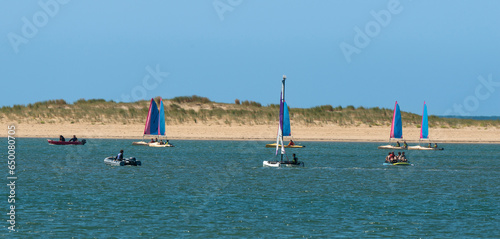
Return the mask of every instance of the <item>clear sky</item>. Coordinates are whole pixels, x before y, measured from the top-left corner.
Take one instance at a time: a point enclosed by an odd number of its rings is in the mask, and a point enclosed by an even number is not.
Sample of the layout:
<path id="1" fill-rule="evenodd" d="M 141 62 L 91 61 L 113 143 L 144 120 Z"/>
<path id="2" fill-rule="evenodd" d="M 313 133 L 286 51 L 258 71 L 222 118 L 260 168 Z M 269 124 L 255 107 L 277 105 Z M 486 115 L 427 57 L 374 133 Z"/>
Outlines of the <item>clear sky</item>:
<path id="1" fill-rule="evenodd" d="M 207 97 L 214 101 L 232 103 L 235 99 L 256 101 L 264 104 L 279 103 L 280 86 L 282 75 L 287 75 L 287 102 L 290 107 L 309 107 L 327 104 L 333 105 L 393 108 L 397 99 L 402 110 L 421 114 L 423 102 L 427 100 L 429 115 L 470 115 L 481 116 L 500 115 L 500 1 L 496 0 L 341 0 L 202 0 L 194 1 L 148 0 L 142 1 L 110 0 L 106 1 L 88 0 L 84 1 L 68 0 L 12 1 L 1 0 L 0 8 L 0 106 L 9 106 L 53 99 L 65 99 L 69 104 L 81 98 L 89 99 L 96 98 L 118 101 L 130 101 L 158 96 L 169 98 L 194 94 Z"/>

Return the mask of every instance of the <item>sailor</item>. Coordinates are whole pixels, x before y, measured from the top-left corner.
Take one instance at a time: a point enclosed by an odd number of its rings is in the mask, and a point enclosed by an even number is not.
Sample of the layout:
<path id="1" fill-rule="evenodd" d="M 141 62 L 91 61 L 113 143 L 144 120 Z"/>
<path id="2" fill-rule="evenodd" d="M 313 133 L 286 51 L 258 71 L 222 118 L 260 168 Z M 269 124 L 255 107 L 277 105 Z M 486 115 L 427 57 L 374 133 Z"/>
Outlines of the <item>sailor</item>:
<path id="1" fill-rule="evenodd" d="M 437 148 L 438 147 L 437 143 L 434 143 L 434 148 Z"/>
<path id="2" fill-rule="evenodd" d="M 60 141 L 64 142 L 65 140 L 65 139 L 61 134 L 59 140 Z"/>
<path id="3" fill-rule="evenodd" d="M 77 138 L 76 135 L 73 135 L 73 138 L 70 139 L 69 142 L 77 142 Z"/>
<path id="4" fill-rule="evenodd" d="M 405 148 L 409 147 L 408 146 L 406 142 L 405 140 L 403 146 Z"/>
<path id="5" fill-rule="evenodd" d="M 431 148 L 431 143 L 429 143 L 428 146 L 428 148 Z"/>
<path id="6" fill-rule="evenodd" d="M 290 140 L 289 144 L 288 145 L 288 146 L 292 146 L 296 144 L 292 141 L 294 140 Z"/>
<path id="7" fill-rule="evenodd" d="M 398 156 L 396 158 L 397 162 L 400 162 L 401 160 L 401 156 L 402 158 L 401 153 L 402 152 L 398 152 Z"/>
<path id="8" fill-rule="evenodd" d="M 152 138 L 150 142 L 150 143 L 154 143 L 155 142 L 153 138 Z"/>
<path id="9" fill-rule="evenodd" d="M 387 163 L 391 163 L 391 154 L 389 151 L 388 156 L 386 156 L 385 162 Z"/>
<path id="10" fill-rule="evenodd" d="M 396 146 L 396 147 L 400 147 L 400 145 L 399 141 L 397 141 Z"/>
<path id="11" fill-rule="evenodd" d="M 293 154 L 293 162 L 294 164 L 298 164 L 298 157 L 297 159 L 296 154 Z"/>
<path id="12" fill-rule="evenodd" d="M 123 152 L 125 151 L 121 150 L 120 149 L 120 153 L 117 155 L 116 160 L 121 161 L 123 160 L 123 155 L 124 157 Z"/>

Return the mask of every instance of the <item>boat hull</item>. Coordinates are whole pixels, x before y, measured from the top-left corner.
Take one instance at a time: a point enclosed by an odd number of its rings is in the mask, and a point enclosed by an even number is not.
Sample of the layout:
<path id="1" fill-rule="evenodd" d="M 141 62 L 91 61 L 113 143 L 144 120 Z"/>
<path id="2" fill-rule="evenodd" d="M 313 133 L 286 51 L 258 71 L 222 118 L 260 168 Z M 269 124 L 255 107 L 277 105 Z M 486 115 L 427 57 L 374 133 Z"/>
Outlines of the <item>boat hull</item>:
<path id="1" fill-rule="evenodd" d="M 170 144 L 160 144 L 157 142 L 153 143 L 149 143 L 148 146 L 151 147 L 163 148 L 166 147 L 174 147 L 174 145 Z"/>
<path id="2" fill-rule="evenodd" d="M 430 147 L 432 148 L 420 146 L 411 146 L 407 148 L 410 150 L 426 150 L 431 151 L 435 150 L 433 151 L 438 150 L 444 150 L 444 148 L 436 148 Z"/>
<path id="3" fill-rule="evenodd" d="M 52 145 L 84 145 L 86 142 L 86 140 L 70 142 L 68 141 L 57 141 L 48 139 L 48 143 Z"/>
<path id="4" fill-rule="evenodd" d="M 383 163 L 384 166 L 411 166 L 411 164 L 407 162 L 400 162 L 396 163 Z"/>
<path id="5" fill-rule="evenodd" d="M 142 165 L 141 161 L 139 161 L 134 158 L 133 157 L 124 159 L 121 161 L 119 161 L 115 160 L 115 157 L 108 157 L 104 159 L 104 163 L 108 165 L 115 166 L 140 166 Z"/>
<path id="6" fill-rule="evenodd" d="M 304 167 L 304 163 L 299 161 L 298 163 L 294 163 L 289 161 L 279 162 L 281 161 L 263 161 L 263 166 L 266 167 Z"/>
<path id="7" fill-rule="evenodd" d="M 283 147 L 288 148 L 303 148 L 306 146 L 300 145 L 286 145 Z M 269 148 L 275 148 L 277 144 L 275 143 L 271 144 L 266 144 L 266 147 Z M 280 147 L 281 147 L 281 145 L 277 146 Z"/>
<path id="8" fill-rule="evenodd" d="M 143 146 L 147 146 L 148 144 L 149 143 L 142 141 L 138 141 L 140 142 L 133 142 L 132 145 Z"/>
<path id="9" fill-rule="evenodd" d="M 399 146 L 388 145 L 384 145 L 382 146 L 378 146 L 378 149 L 395 149 L 404 150 L 408 149 L 408 148 L 400 146 L 398 147 Z"/>

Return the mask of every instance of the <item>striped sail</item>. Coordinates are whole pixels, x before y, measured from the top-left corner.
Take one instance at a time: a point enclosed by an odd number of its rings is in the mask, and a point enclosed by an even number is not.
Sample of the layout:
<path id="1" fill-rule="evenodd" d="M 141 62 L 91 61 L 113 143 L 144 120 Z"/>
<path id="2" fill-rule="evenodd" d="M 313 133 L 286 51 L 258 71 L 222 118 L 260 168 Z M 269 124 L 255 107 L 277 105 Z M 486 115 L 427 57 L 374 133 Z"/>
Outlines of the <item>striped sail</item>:
<path id="1" fill-rule="evenodd" d="M 390 138 L 399 139 L 403 137 L 402 122 L 401 118 L 401 114 L 399 106 L 397 102 L 398 101 L 396 101 L 394 110 L 392 123 L 391 127 Z"/>
<path id="2" fill-rule="evenodd" d="M 428 120 L 427 107 L 425 102 L 424 100 L 424 104 L 422 118 L 421 126 L 420 139 L 428 139 Z"/>
<path id="3" fill-rule="evenodd" d="M 150 104 L 150 105 L 146 122 L 144 131 L 144 135 L 158 135 L 159 127 L 158 128 L 159 122 L 159 113 L 156 102 L 152 98 Z"/>

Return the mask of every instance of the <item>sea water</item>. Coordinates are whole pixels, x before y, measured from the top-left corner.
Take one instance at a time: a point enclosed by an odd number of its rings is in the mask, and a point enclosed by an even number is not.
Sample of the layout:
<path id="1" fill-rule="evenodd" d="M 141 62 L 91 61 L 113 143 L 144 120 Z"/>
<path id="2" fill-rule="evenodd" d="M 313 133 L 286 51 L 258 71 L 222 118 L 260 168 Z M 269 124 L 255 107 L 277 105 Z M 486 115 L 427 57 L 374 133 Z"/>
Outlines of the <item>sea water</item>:
<path id="1" fill-rule="evenodd" d="M 176 148 L 155 148 L 131 145 L 133 140 L 87 139 L 87 144 L 82 146 L 50 146 L 46 140 L 21 138 L 16 140 L 16 232 L 9 232 L 7 220 L 9 211 L 8 190 L 7 139 L 3 138 L 1 155 L 4 166 L 0 166 L 4 184 L 0 201 L 2 224 L 0 237 L 21 238 L 41 237 L 50 238 L 180 238 L 238 238 L 341 237 L 356 238 L 361 237 L 500 238 L 500 145 L 464 144 L 443 144 L 445 151 L 405 151 L 413 167 L 383 166 L 384 159 L 389 151 L 377 149 L 377 143 L 301 142 L 308 147 L 300 149 L 287 149 L 287 156 L 295 152 L 300 160 L 305 162 L 305 168 L 264 168 L 261 161 L 274 159 L 275 149 L 264 147 L 267 142 L 251 141 L 174 141 Z M 142 166 L 113 167 L 102 163 L 105 157 L 117 154 L 122 148 L 126 157 L 135 157 L 142 162 Z"/>

